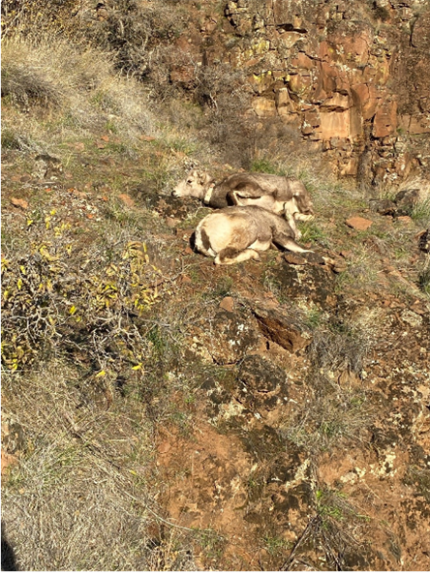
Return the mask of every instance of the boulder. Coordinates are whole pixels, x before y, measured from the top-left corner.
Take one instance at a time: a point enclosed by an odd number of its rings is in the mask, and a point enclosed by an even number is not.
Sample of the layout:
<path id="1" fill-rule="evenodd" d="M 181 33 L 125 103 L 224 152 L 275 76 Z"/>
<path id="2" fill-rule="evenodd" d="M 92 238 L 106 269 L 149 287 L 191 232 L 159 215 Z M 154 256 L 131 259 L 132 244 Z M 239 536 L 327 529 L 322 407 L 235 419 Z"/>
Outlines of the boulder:
<path id="1" fill-rule="evenodd" d="M 370 209 L 373 211 L 386 216 L 393 216 L 396 212 L 397 208 L 396 204 L 392 201 L 388 199 L 376 200 L 374 199 L 369 202 Z"/>
<path id="2" fill-rule="evenodd" d="M 363 231 L 367 230 L 373 223 L 369 220 L 358 216 L 354 217 L 352 217 L 346 220 L 346 224 L 350 227 L 354 229 L 354 230 Z"/>
<path id="3" fill-rule="evenodd" d="M 406 189 L 402 190 L 396 195 L 394 200 L 398 209 L 400 214 L 409 214 L 413 209 L 417 205 L 422 202 L 425 198 L 423 192 L 417 188 L 412 189 Z"/>

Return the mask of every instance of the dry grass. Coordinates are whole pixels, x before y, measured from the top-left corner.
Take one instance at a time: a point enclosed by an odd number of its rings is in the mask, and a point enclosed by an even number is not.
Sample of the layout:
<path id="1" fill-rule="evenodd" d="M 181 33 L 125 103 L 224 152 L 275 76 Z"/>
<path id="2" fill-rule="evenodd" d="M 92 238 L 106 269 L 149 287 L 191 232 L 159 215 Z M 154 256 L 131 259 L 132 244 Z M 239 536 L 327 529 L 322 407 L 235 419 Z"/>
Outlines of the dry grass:
<path id="1" fill-rule="evenodd" d="M 61 120 L 62 126 L 61 134 L 70 130 L 83 133 L 96 131 L 109 122 L 120 132 L 127 135 L 131 140 L 141 134 L 152 134 L 155 129 L 148 103 L 142 88 L 135 80 L 122 78 L 115 73 L 112 56 L 88 46 L 78 46 L 67 41 L 46 37 L 34 43 L 21 38 L 12 37 L 5 40 L 2 46 L 2 95 L 5 100 L 17 105 L 25 111 L 34 110 L 34 113 L 50 110 Z"/>
<path id="2" fill-rule="evenodd" d="M 14 469 L 3 489 L 2 512 L 7 537 L 13 541 L 19 568 L 25 570 L 147 570 L 193 568 L 190 555 L 184 549 L 189 546 L 184 540 L 180 549 L 175 542 L 183 533 L 165 525 L 162 519 L 157 518 L 157 506 L 153 499 L 152 485 L 156 484 L 156 478 L 152 473 L 153 438 L 151 425 L 140 397 L 137 383 L 128 396 L 115 400 L 111 409 L 100 409 L 96 402 L 104 399 L 103 394 L 91 396 L 82 384 L 81 371 L 60 362 L 46 364 L 24 375 L 3 375 L 3 387 L 7 397 L 7 411 L 23 427 L 27 447 L 18 468 Z"/>
<path id="3" fill-rule="evenodd" d="M 305 448 L 311 457 L 315 456 L 334 447 L 349 447 L 353 444 L 365 443 L 367 438 L 367 431 L 376 415 L 368 406 L 368 397 L 365 391 L 358 389 L 342 389 L 336 384 L 315 374 L 311 378 L 314 389 L 309 393 L 304 407 L 300 408 L 292 419 L 287 420 L 280 428 L 280 435 L 298 445 Z"/>
<path id="4" fill-rule="evenodd" d="M 4 487 L 2 508 L 6 537 L 14 546 L 19 568 L 28 570 L 195 570 L 193 547 L 207 533 L 179 528 L 164 515 L 157 505 L 162 488 L 155 463 L 155 437 L 159 423 L 165 423 L 171 416 L 170 392 L 190 387 L 191 394 L 194 382 L 192 365 L 180 363 L 183 335 L 191 323 L 201 320 L 202 308 L 193 300 L 179 305 L 167 304 L 139 328 L 146 341 L 148 353 L 143 367 L 135 370 L 129 368 L 116 377 L 113 371 L 95 378 L 82 360 L 88 345 L 81 345 L 78 355 L 36 362 L 31 370 L 5 371 L 3 375 L 3 406 L 8 416 L 23 429 L 25 449 L 21 454 L 19 467 L 13 470 Z M 65 347 L 63 341 L 57 345 L 60 357 Z"/>
<path id="5" fill-rule="evenodd" d="M 342 323 L 336 323 L 329 325 L 329 329 L 322 329 L 315 332 L 313 341 L 310 347 L 310 355 L 312 363 L 318 368 L 326 368 L 332 371 L 343 370 L 348 369 L 358 375 L 362 372 L 366 356 L 371 345 L 369 337 L 358 331 L 352 329 L 350 325 Z"/>
<path id="6" fill-rule="evenodd" d="M 120 539 L 129 536 L 131 545 L 144 536 L 143 528 L 149 520 L 143 507 L 133 507 L 134 503 L 124 495 L 125 491 L 133 492 L 132 477 L 129 472 L 121 472 L 117 469 L 127 463 L 127 448 L 130 455 L 136 448 L 132 436 L 125 435 L 123 421 L 112 412 L 97 414 L 92 403 L 82 404 L 82 397 L 72 381 L 79 379 L 76 372 L 57 363 L 44 367 L 31 375 L 31 384 L 22 376 L 4 376 L 4 388 L 17 398 L 8 398 L 9 407 L 26 433 L 28 449 L 18 468 L 13 472 L 3 493 L 3 509 L 8 533 L 17 545 L 20 568 L 45 570 L 90 569 L 109 570 L 117 568 L 120 562 L 131 564 Z M 139 432 L 140 448 L 149 457 L 150 452 L 147 430 L 142 416 L 143 431 Z"/>

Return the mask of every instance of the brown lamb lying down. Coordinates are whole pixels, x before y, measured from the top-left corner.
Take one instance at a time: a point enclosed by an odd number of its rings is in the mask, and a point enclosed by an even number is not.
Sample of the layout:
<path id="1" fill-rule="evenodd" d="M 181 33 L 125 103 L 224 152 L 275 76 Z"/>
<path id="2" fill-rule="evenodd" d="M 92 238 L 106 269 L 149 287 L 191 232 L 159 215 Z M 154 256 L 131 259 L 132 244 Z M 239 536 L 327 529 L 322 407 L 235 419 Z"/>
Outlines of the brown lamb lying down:
<path id="1" fill-rule="evenodd" d="M 206 216 L 199 224 L 195 233 L 195 249 L 208 257 L 215 257 L 215 264 L 232 264 L 250 259 L 260 260 L 258 252 L 268 250 L 272 244 L 294 252 L 310 252 L 298 245 L 295 241 L 296 233 L 287 220 L 259 206 L 238 206 L 234 207 L 227 207 Z"/>
<path id="2" fill-rule="evenodd" d="M 214 208 L 223 208 L 229 206 L 238 206 L 253 205 L 262 207 L 268 210 L 285 216 L 295 231 L 297 236 L 300 236 L 295 223 L 296 220 L 311 220 L 314 214 L 312 201 L 309 193 L 302 182 L 298 180 L 270 174 L 258 173 L 242 173 L 234 174 L 226 178 L 218 184 L 206 173 L 193 170 L 186 179 L 178 184 L 172 193 L 176 197 L 194 197 L 200 199 L 206 204 Z"/>

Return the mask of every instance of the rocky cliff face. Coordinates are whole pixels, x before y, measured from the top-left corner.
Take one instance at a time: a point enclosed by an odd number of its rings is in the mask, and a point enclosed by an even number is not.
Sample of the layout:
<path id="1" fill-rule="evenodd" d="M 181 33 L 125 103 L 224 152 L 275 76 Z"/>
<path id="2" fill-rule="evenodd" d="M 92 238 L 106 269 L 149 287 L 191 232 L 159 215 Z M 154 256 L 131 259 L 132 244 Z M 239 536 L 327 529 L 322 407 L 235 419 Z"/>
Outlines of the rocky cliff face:
<path id="1" fill-rule="evenodd" d="M 296 145 L 301 137 L 311 152 L 320 152 L 325 165 L 330 165 L 338 176 L 354 177 L 365 186 L 400 185 L 414 177 L 430 180 L 430 0 L 215 0 L 106 0 L 102 2 L 67 0 L 57 15 L 44 20 L 46 29 L 74 39 L 79 36 L 90 37 L 95 44 L 112 52 L 118 68 L 147 82 L 158 100 L 166 98 L 166 91 L 178 89 L 192 99 L 207 104 L 229 123 L 235 118 L 239 129 L 246 119 L 251 120 L 253 134 L 273 123 L 283 124 Z M 16 6 L 9 1 L 3 9 L 7 32 L 16 25 L 16 19 L 23 18 L 21 33 L 26 36 L 42 25 L 36 7 L 16 12 Z M 219 100 L 224 95 L 231 112 L 226 114 Z M 218 139 L 230 148 L 236 144 L 221 135 Z M 231 102 L 239 92 L 243 95 L 239 106 Z M 276 128 L 270 136 L 269 144 L 278 136 Z"/>
<path id="2" fill-rule="evenodd" d="M 340 176 L 352 176 L 366 184 L 397 184 L 414 175 L 428 175 L 430 146 L 430 7 L 427 0 L 332 1 L 328 0 L 232 0 L 215 8 L 213 2 L 193 3 L 191 22 L 184 34 L 176 41 L 178 56 L 170 71 L 170 81 L 189 88 L 193 86 L 196 71 L 205 66 L 217 66 L 227 63 L 244 71 L 252 93 L 252 113 L 261 125 L 272 118 L 278 118 L 298 131 L 316 152 L 320 150 Z M 179 57 L 180 52 L 193 56 L 187 60 Z"/>

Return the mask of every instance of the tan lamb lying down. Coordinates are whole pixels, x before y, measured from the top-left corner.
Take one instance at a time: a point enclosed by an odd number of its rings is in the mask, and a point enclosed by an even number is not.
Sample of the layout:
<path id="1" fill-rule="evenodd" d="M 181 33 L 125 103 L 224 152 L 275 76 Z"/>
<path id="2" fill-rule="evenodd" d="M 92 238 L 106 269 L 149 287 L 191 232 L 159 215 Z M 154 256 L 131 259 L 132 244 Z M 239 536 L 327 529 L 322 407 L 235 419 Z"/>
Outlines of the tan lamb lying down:
<path id="1" fill-rule="evenodd" d="M 268 250 L 272 244 L 294 252 L 311 252 L 298 245 L 295 241 L 296 234 L 289 222 L 276 214 L 258 206 L 239 206 L 224 208 L 208 215 L 199 224 L 195 233 L 195 249 L 208 257 L 215 257 L 215 264 L 232 264 L 251 259 L 260 260 L 258 252 Z"/>
<path id="2" fill-rule="evenodd" d="M 285 216 L 297 233 L 295 221 L 300 220 L 304 221 L 312 219 L 314 212 L 311 197 L 303 183 L 296 179 L 271 174 L 259 173 L 238 173 L 227 177 L 217 184 L 208 173 L 192 170 L 184 181 L 180 182 L 173 191 L 173 197 L 194 197 L 200 199 L 207 205 L 214 208 L 223 208 L 229 206 L 238 206 L 255 205 Z"/>

